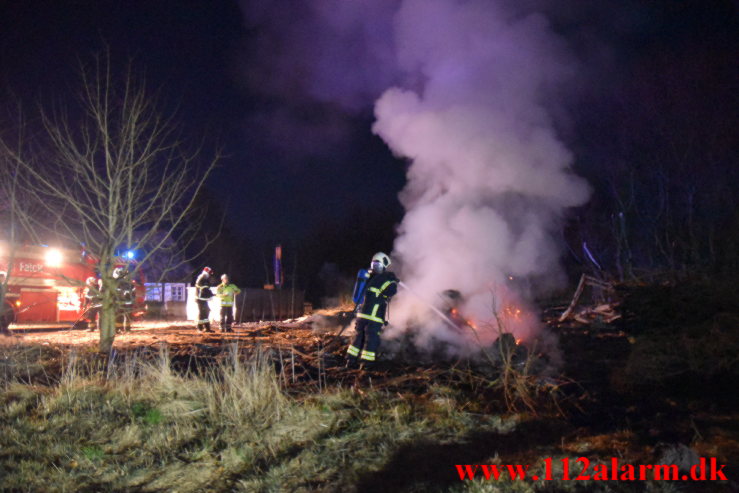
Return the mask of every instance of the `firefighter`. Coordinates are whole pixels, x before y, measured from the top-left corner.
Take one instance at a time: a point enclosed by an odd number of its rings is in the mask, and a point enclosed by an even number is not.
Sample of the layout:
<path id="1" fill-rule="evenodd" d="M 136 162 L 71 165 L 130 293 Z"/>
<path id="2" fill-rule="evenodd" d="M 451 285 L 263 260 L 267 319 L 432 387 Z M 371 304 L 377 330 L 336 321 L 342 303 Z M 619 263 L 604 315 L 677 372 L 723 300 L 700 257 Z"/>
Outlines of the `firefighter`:
<path id="1" fill-rule="evenodd" d="M 219 296 L 221 305 L 221 332 L 233 332 L 232 328 L 233 318 L 233 307 L 236 295 L 242 291 L 235 285 L 230 283 L 228 275 L 224 273 L 221 277 L 221 283 L 217 288 L 217 295 Z"/>
<path id="2" fill-rule="evenodd" d="M 87 330 L 91 332 L 95 331 L 98 327 L 97 326 L 102 299 L 100 287 L 98 281 L 93 275 L 87 278 L 85 287 L 83 291 L 83 303 L 82 307 L 85 318 L 87 321 Z"/>
<path id="3" fill-rule="evenodd" d="M 5 271 L 0 271 L 0 333 L 7 336 L 12 335 L 8 327 L 12 318 L 12 314 L 10 306 L 5 300 L 7 275 Z"/>
<path id="4" fill-rule="evenodd" d="M 198 316 L 197 331 L 213 332 L 210 327 L 210 322 L 209 318 L 210 314 L 209 300 L 213 295 L 210 286 L 210 277 L 213 272 L 211 268 L 206 266 L 197 278 L 195 283 L 196 293 L 196 298 L 198 309 Z"/>
<path id="5" fill-rule="evenodd" d="M 130 278 L 130 274 L 127 268 L 123 267 L 119 267 L 113 270 L 113 277 L 116 281 L 116 333 L 123 333 L 131 330 L 131 319 L 135 301 L 135 291 L 133 283 Z"/>
<path id="6" fill-rule="evenodd" d="M 355 326 L 356 334 L 354 341 L 347 350 L 347 368 L 356 368 L 360 360 L 363 369 L 371 370 L 374 365 L 380 344 L 380 334 L 383 326 L 387 325 L 387 310 L 391 297 L 396 294 L 399 281 L 394 273 L 387 270 L 391 263 L 390 257 L 380 251 L 372 257 L 371 268 L 366 274 L 367 279 L 364 289 L 364 294 Z"/>

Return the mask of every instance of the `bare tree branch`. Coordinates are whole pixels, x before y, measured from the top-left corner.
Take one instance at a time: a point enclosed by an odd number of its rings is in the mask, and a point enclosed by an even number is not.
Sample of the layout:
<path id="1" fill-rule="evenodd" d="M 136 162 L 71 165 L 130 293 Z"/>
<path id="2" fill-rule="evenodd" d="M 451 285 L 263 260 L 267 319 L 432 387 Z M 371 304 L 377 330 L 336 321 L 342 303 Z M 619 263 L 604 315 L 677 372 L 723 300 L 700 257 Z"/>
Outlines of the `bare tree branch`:
<path id="1" fill-rule="evenodd" d="M 120 85 L 115 83 L 110 57 L 96 57 L 92 70 L 83 68 L 81 72 L 82 90 L 78 108 L 64 108 L 49 112 L 40 108 L 40 119 L 44 131 L 41 139 L 28 140 L 19 149 L 0 141 L 3 158 L 18 170 L 17 178 L 30 199 L 43 211 L 42 215 L 27 218 L 37 228 L 51 224 L 72 242 L 84 245 L 97 261 L 103 282 L 103 306 L 101 316 L 101 350 L 110 351 L 115 334 L 115 282 L 110 271 L 121 262 L 116 256 L 118 249 L 144 250 L 144 255 L 133 267 L 133 276 L 159 252 L 173 249 L 172 258 L 185 258 L 184 252 L 192 237 L 186 235 L 197 196 L 219 159 L 218 155 L 204 162 L 200 158 L 203 147 L 188 148 L 183 142 L 173 116 L 163 116 L 143 83 L 133 76 L 130 65 Z M 39 149 L 39 154 L 29 155 L 22 152 L 23 148 Z"/>

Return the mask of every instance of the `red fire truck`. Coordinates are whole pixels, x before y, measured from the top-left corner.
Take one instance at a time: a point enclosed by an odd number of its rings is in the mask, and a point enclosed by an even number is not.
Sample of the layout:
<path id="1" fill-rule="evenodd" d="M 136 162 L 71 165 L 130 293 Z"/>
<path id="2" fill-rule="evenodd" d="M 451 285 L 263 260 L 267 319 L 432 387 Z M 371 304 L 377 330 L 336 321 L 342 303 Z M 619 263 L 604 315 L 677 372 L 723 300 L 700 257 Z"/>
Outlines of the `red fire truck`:
<path id="1" fill-rule="evenodd" d="M 5 303 L 12 309 L 10 317 L 12 321 L 19 323 L 40 322 L 72 322 L 78 320 L 82 314 L 82 292 L 87 278 L 96 276 L 96 261 L 85 253 L 84 249 L 67 249 L 42 246 L 20 245 L 13 249 L 6 243 L 0 242 L 0 270 L 6 271 L 11 264 Z M 138 305 L 143 306 L 143 281 L 136 283 L 136 296 Z M 129 264 L 133 261 L 121 259 L 120 265 Z"/>

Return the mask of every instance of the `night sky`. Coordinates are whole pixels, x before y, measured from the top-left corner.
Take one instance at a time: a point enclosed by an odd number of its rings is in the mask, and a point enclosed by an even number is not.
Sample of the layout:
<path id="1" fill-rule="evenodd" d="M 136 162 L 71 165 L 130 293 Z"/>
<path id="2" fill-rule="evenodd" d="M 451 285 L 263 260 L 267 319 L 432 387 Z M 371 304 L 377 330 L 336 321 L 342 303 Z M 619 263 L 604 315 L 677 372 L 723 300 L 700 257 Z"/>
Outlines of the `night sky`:
<path id="1" fill-rule="evenodd" d="M 313 274 L 327 260 L 345 268 L 379 248 L 391 250 L 394 227 L 403 216 L 398 194 L 405 183 L 406 162 L 395 158 L 381 139 L 371 133 L 373 102 L 395 77 L 339 54 L 328 72 L 331 83 L 358 76 L 358 71 L 369 70 L 377 84 L 368 84 L 364 93 L 340 98 L 317 97 L 302 84 L 304 66 L 297 62 L 287 68 L 279 61 L 302 57 L 280 34 L 282 21 L 288 32 L 302 21 L 301 2 L 260 2 L 168 0 L 115 2 L 99 1 L 5 1 L 0 4 L 0 81 L 3 105 L 10 106 L 21 100 L 24 107 L 69 100 L 77 89 L 79 61 L 108 50 L 115 65 L 131 60 L 136 72 L 146 77 L 148 86 L 159 91 L 163 108 L 179 114 L 186 135 L 203 140 L 205 153 L 221 148 L 225 158 L 208 183 L 208 196 L 226 215 L 226 237 L 262 262 L 266 244 L 313 245 L 313 250 L 300 252 L 309 264 L 305 275 Z M 604 2 L 555 2 L 562 7 L 544 9 L 554 28 L 565 39 L 580 64 L 582 73 L 563 104 L 560 133 L 577 155 L 575 169 L 599 190 L 598 177 L 605 173 L 599 162 L 615 139 L 613 129 L 624 124 L 624 98 L 630 98 L 628 85 L 650 61 L 664 63 L 666 74 L 692 74 L 698 61 L 717 59 L 716 63 L 706 63 L 705 90 L 729 96 L 722 110 L 736 116 L 736 64 L 725 63 L 738 53 L 737 1 L 637 1 Z M 267 14 L 261 6 L 271 4 Z"/>
<path id="2" fill-rule="evenodd" d="M 195 139 L 205 138 L 209 152 L 220 146 L 225 157 L 209 184 L 210 191 L 227 210 L 228 223 L 235 231 L 258 239 L 281 240 L 302 237 L 326 221 L 326 217 L 341 218 L 344 212 L 369 201 L 366 194 L 372 194 L 371 202 L 399 211 L 396 195 L 403 183 L 404 167 L 395 161 L 382 142 L 367 131 L 371 121 L 371 111 L 355 116 L 345 130 L 346 139 L 340 146 L 304 155 L 299 148 L 309 146 L 320 149 L 325 138 L 319 135 L 256 135 L 249 118 L 252 112 L 281 102 L 251 93 L 245 82 L 250 62 L 248 46 L 253 35 L 246 28 L 237 2 L 167 1 L 143 2 L 3 2 L 0 12 L 0 60 L 3 86 L 31 106 L 41 98 L 46 102 L 64 100 L 77 91 L 79 62 L 109 49 L 115 64 L 130 60 L 152 89 L 160 90 L 165 110 L 177 111 L 187 132 Z M 305 108 L 315 114 L 316 108 Z M 289 139 L 308 141 L 296 143 Z"/>

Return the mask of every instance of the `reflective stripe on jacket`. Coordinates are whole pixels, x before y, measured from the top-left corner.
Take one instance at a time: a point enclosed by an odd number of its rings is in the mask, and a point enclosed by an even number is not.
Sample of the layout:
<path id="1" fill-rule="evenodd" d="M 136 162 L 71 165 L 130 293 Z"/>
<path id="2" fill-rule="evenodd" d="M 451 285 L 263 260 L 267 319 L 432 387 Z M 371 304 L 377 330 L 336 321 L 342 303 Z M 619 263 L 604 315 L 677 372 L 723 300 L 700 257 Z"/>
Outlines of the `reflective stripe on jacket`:
<path id="1" fill-rule="evenodd" d="M 232 306 L 234 303 L 235 295 L 240 293 L 242 291 L 234 284 L 225 284 L 221 283 L 217 288 L 217 293 L 221 300 L 221 306 Z"/>
<path id="2" fill-rule="evenodd" d="M 196 298 L 199 300 L 205 301 L 209 300 L 212 296 L 208 280 L 209 278 L 205 273 L 201 273 L 198 277 L 195 283 L 196 291 Z"/>
<path id="3" fill-rule="evenodd" d="M 379 323 L 384 324 L 386 320 L 387 306 L 390 298 L 397 293 L 397 288 L 398 278 L 391 272 L 386 271 L 380 274 L 373 274 L 367 282 L 363 304 L 357 317 Z"/>

